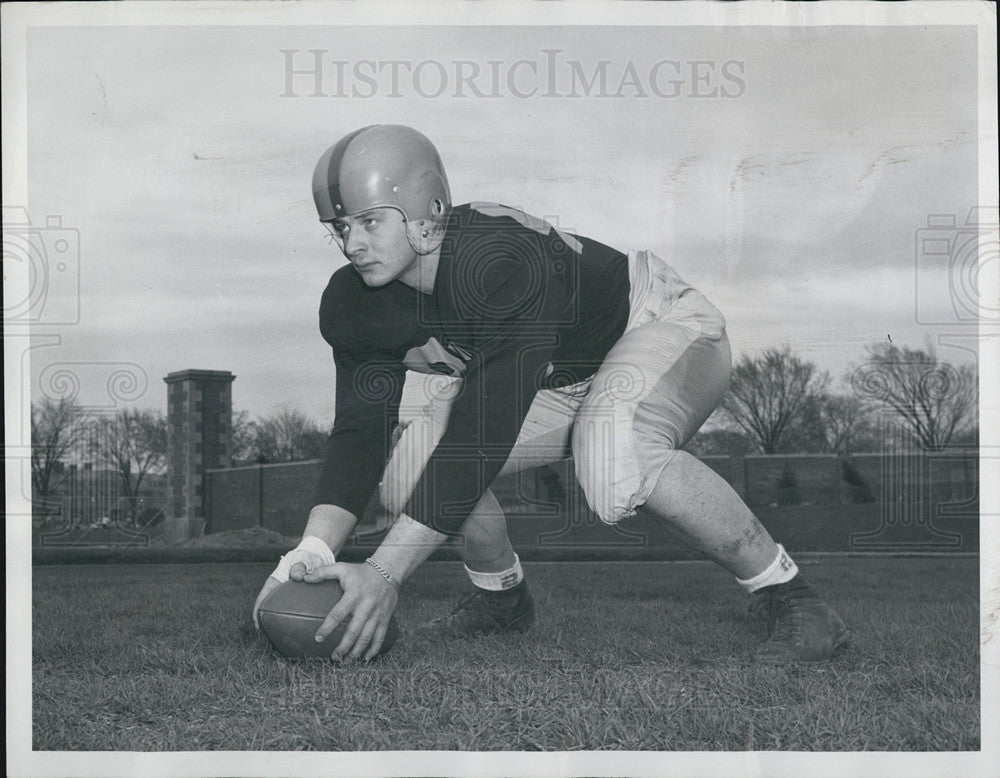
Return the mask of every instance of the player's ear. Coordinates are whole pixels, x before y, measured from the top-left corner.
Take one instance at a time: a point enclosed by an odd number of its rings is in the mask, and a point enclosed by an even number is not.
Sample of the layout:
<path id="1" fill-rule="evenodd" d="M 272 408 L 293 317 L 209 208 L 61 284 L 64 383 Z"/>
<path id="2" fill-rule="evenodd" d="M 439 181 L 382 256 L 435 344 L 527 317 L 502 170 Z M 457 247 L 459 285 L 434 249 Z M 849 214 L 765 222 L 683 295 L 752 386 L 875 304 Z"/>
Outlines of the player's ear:
<path id="1" fill-rule="evenodd" d="M 447 217 L 447 210 L 443 200 L 434 197 L 430 202 L 428 208 L 431 218 L 406 222 L 408 241 L 415 252 L 421 255 L 427 255 L 438 249 L 443 241 Z"/>

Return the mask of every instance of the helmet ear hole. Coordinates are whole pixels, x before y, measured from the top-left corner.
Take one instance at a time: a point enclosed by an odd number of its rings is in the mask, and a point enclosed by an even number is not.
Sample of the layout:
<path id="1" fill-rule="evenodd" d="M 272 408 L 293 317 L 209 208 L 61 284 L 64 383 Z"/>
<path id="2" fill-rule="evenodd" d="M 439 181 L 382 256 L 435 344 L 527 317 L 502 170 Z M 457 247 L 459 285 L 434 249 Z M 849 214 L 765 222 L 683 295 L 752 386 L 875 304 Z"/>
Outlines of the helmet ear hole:
<path id="1" fill-rule="evenodd" d="M 444 226 L 436 221 L 419 220 L 406 222 L 406 231 L 408 242 L 415 252 L 421 255 L 426 255 L 430 254 L 439 248 L 444 238 Z"/>

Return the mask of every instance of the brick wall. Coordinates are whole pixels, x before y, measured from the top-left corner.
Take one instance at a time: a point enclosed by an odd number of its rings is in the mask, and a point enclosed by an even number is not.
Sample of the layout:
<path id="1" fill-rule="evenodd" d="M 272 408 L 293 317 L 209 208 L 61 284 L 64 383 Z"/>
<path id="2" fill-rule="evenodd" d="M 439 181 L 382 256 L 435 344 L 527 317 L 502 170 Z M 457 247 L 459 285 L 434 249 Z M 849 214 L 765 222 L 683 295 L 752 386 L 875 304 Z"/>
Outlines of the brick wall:
<path id="1" fill-rule="evenodd" d="M 262 526 L 287 535 L 301 534 L 310 510 L 313 505 L 313 497 L 320 468 L 319 460 L 300 463 L 296 466 L 280 465 L 266 465 L 262 467 L 264 491 L 262 505 Z"/>
<path id="2" fill-rule="evenodd" d="M 261 494 L 260 485 L 259 468 L 255 467 L 242 467 L 208 471 L 208 499 L 206 533 L 214 533 L 259 526 L 260 498 Z"/>
<path id="3" fill-rule="evenodd" d="M 718 456 L 706 457 L 702 460 L 729 483 L 751 507 L 755 508 L 786 505 L 830 505 L 867 502 L 910 505 L 921 504 L 920 512 L 939 516 L 955 510 L 974 514 L 978 512 L 978 453 L 973 449 L 956 449 L 945 452 L 921 455 L 854 454 L 845 460 L 833 455 L 787 455 L 734 457 Z M 308 516 L 320 462 L 305 462 L 208 470 L 208 533 L 259 526 L 290 535 L 300 534 Z M 568 461 L 501 480 L 494 486 L 498 499 L 511 515 L 543 518 L 570 513 L 573 525 L 597 525 L 600 521 L 587 507 L 585 498 L 573 475 L 572 463 Z M 623 536 L 623 544 L 633 542 Z"/>
<path id="4" fill-rule="evenodd" d="M 306 462 L 260 465 L 213 470 L 209 471 L 209 520 L 206 532 L 220 532 L 255 526 L 261 526 L 288 535 L 301 534 L 310 510 L 320 465 L 318 460 Z"/>
<path id="5" fill-rule="evenodd" d="M 827 504 L 840 502 L 841 464 L 837 456 L 819 455 L 789 455 L 781 456 L 747 455 L 744 460 L 745 500 L 749 506 L 809 504 Z"/>

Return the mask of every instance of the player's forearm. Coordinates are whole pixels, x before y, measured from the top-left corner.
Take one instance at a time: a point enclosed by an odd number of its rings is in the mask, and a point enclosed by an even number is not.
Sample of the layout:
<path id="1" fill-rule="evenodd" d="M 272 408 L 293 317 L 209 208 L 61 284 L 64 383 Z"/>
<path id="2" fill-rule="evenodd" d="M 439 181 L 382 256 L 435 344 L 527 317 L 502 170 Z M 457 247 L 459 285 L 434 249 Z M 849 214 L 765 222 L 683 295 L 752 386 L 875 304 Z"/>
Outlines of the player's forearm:
<path id="1" fill-rule="evenodd" d="M 304 532 L 304 536 L 315 536 L 323 540 L 336 556 L 352 533 L 358 520 L 354 514 L 347 510 L 335 505 L 322 504 L 312 507 Z"/>
<path id="2" fill-rule="evenodd" d="M 382 543 L 372 556 L 373 560 L 390 575 L 395 582 L 401 583 L 443 543 L 447 536 L 432 529 L 405 514 L 401 514 Z"/>

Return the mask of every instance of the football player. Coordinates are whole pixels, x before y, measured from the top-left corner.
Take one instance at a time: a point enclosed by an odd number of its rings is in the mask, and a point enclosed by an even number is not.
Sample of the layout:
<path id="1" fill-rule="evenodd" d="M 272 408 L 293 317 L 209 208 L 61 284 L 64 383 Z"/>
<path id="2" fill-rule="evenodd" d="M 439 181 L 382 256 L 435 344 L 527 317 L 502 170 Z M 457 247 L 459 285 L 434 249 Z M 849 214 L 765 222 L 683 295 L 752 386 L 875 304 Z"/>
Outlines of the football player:
<path id="1" fill-rule="evenodd" d="M 725 480 L 682 448 L 717 406 L 728 386 L 731 358 L 723 316 L 659 257 L 647 251 L 624 253 L 586 237 L 569 234 L 513 208 L 487 203 L 452 205 L 445 169 L 433 144 L 416 130 L 398 125 L 374 125 L 354 131 L 323 153 L 315 169 L 312 188 L 319 217 L 350 263 L 333 274 L 321 300 L 320 325 L 336 363 L 336 417 L 302 543 L 281 560 L 256 602 L 287 577 L 308 581 L 337 578 L 346 592 L 317 632 L 320 641 L 347 617 L 350 625 L 335 654 L 367 659 L 378 653 L 402 583 L 449 535 L 462 534 L 462 553 L 473 590 L 451 613 L 416 630 L 427 638 L 526 630 L 534 620 L 534 605 L 491 484 L 498 476 L 572 456 L 577 477 L 593 512 L 610 525 L 643 511 L 669 527 L 732 574 L 766 617 L 769 637 L 758 653 L 762 662 L 823 661 L 848 639 L 849 631 Z M 384 506 L 397 518 L 380 547 L 361 565 L 334 561 L 378 484 Z M 455 377 L 405 429 L 396 429 L 406 370 Z"/>

